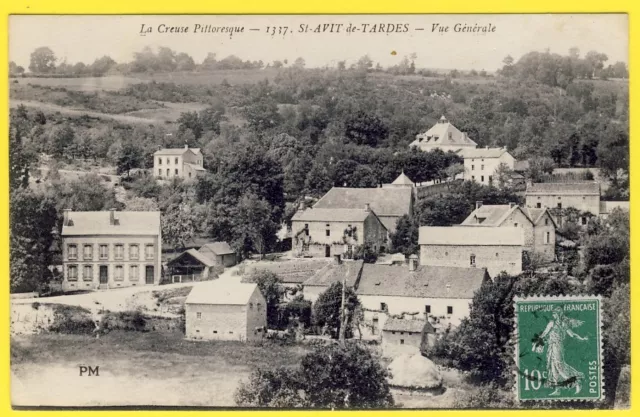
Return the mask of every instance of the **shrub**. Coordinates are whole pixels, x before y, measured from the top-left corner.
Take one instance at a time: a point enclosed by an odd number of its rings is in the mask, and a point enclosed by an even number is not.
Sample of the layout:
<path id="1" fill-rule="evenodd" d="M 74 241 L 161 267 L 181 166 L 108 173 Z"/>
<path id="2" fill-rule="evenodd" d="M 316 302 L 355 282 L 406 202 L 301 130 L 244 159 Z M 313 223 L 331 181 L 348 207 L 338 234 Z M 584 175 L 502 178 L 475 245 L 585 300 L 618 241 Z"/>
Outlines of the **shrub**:
<path id="1" fill-rule="evenodd" d="M 96 329 L 96 326 L 88 310 L 76 306 L 58 305 L 53 306 L 54 312 L 54 319 L 52 324 L 49 328 L 50 332 L 65 334 L 79 334 L 88 335 L 93 334 Z"/>
<path id="2" fill-rule="evenodd" d="M 102 319 L 100 325 L 101 330 L 106 331 L 114 330 L 137 331 L 142 332 L 146 331 L 146 318 L 140 311 L 125 311 L 123 312 L 117 312 L 105 314 Z"/>

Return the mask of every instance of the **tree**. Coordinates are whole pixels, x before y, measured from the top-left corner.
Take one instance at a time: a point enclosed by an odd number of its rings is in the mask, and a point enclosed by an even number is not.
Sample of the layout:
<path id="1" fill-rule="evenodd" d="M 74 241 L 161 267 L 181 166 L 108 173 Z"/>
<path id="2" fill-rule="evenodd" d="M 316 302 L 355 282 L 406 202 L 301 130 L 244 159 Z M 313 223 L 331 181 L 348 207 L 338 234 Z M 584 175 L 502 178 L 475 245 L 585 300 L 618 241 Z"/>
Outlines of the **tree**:
<path id="1" fill-rule="evenodd" d="M 389 373 L 367 347 L 350 343 L 345 346 L 335 345 L 318 348 L 304 357 L 299 367 L 293 369 L 281 367 L 274 370 L 258 369 L 252 373 L 247 383 L 242 383 L 236 392 L 235 398 L 238 405 L 252 407 L 281 407 L 288 408 L 295 407 L 333 409 L 375 409 L 391 407 L 394 403 L 387 380 Z"/>
<path id="2" fill-rule="evenodd" d="M 110 57 L 105 55 L 100 58 L 97 58 L 90 66 L 90 70 L 93 76 L 102 76 L 109 72 L 109 71 L 118 64 Z"/>
<path id="3" fill-rule="evenodd" d="M 112 208 L 121 209 L 125 206 L 117 200 L 113 188 L 107 188 L 104 184 L 102 179 L 97 174 L 93 173 L 80 177 L 75 180 L 62 180 L 53 182 L 51 187 L 46 190 L 47 194 L 56 204 L 56 209 L 60 214 L 65 209 L 70 209 L 74 211 L 97 211 L 108 210 Z"/>
<path id="4" fill-rule="evenodd" d="M 319 326 L 327 326 L 333 338 L 337 338 L 341 330 L 342 282 L 334 282 L 328 289 L 321 293 L 314 305 L 313 316 L 314 314 L 314 322 Z M 356 308 L 361 304 L 352 288 L 348 287 L 345 290 L 345 328 L 347 337 L 351 337 L 351 327 L 352 323 L 351 319 Z"/>
<path id="5" fill-rule="evenodd" d="M 57 59 L 53 51 L 48 47 L 39 47 L 32 52 L 30 56 L 30 61 L 29 70 L 34 73 L 52 73 L 55 69 L 55 64 Z"/>
<path id="6" fill-rule="evenodd" d="M 63 125 L 54 127 L 49 134 L 49 148 L 52 155 L 57 158 L 61 158 L 65 156 L 65 152 L 67 147 L 71 145 L 74 142 L 75 132 L 74 130 L 69 124 L 65 123 Z"/>
<path id="7" fill-rule="evenodd" d="M 305 66 L 305 62 L 304 58 L 300 57 L 298 57 L 294 62 L 292 66 L 292 68 L 294 68 L 303 69 Z"/>
<path id="8" fill-rule="evenodd" d="M 356 69 L 363 71 L 367 71 L 371 69 L 373 66 L 373 62 L 369 56 L 370 55 L 365 55 L 360 58 L 359 59 L 356 64 Z"/>
<path id="9" fill-rule="evenodd" d="M 535 157 L 529 159 L 529 166 L 527 170 L 527 177 L 534 182 L 540 182 L 545 174 L 551 174 L 555 168 L 555 164 L 552 158 L 546 157 Z"/>
<path id="10" fill-rule="evenodd" d="M 495 179 L 494 184 L 500 189 L 505 189 L 510 188 L 511 181 L 513 172 L 506 163 L 500 163 L 495 171 Z"/>
<path id="11" fill-rule="evenodd" d="M 318 197 L 322 195 L 328 191 L 333 185 L 330 177 L 325 167 L 319 164 L 313 164 L 307 175 L 305 182 L 305 189 L 307 194 Z"/>
<path id="12" fill-rule="evenodd" d="M 119 175 L 125 173 L 129 178 L 130 169 L 142 167 L 143 159 L 142 149 L 136 144 L 132 141 L 126 141 L 119 150 L 119 154 L 117 158 L 117 172 Z"/>
<path id="13" fill-rule="evenodd" d="M 22 75 L 24 72 L 25 71 L 23 67 L 18 65 L 13 61 L 10 61 L 9 64 L 9 74 L 12 75 Z"/>
<path id="14" fill-rule="evenodd" d="M 456 179 L 456 177 L 460 174 L 464 173 L 465 169 L 464 170 L 464 165 L 460 163 L 455 163 L 446 167 L 444 171 L 446 177 L 452 180 Z"/>
<path id="15" fill-rule="evenodd" d="M 629 138 L 626 132 L 619 130 L 620 131 L 609 132 L 600 139 L 597 148 L 597 152 L 598 164 L 608 178 L 615 184 L 618 182 L 619 172 L 624 171 L 628 172 L 629 168 Z"/>
<path id="16" fill-rule="evenodd" d="M 362 145 L 376 146 L 381 141 L 387 137 L 388 133 L 388 128 L 380 118 L 375 115 L 367 113 L 363 111 L 358 111 L 356 114 L 346 120 L 345 125 L 345 137 L 357 144 Z"/>
<path id="17" fill-rule="evenodd" d="M 173 248 L 175 253 L 180 249 L 185 248 L 188 242 L 193 240 L 199 230 L 200 221 L 193 207 L 186 202 L 181 204 L 173 206 L 164 212 L 161 220 L 162 240 Z"/>
<path id="18" fill-rule="evenodd" d="M 179 71 L 193 71 L 195 68 L 195 63 L 192 57 L 186 53 L 182 52 L 177 54 L 175 58 L 176 64 L 176 69 Z"/>
<path id="19" fill-rule="evenodd" d="M 10 122 L 9 143 L 9 186 L 11 191 L 19 187 L 26 188 L 29 184 L 29 177 L 31 166 L 37 161 L 37 155 L 31 147 L 29 147 L 26 141 L 27 137 L 27 133 L 31 128 L 31 124 L 29 120 L 26 108 L 21 104 L 15 113 L 11 114 Z"/>
<path id="20" fill-rule="evenodd" d="M 391 250 L 395 252 L 400 252 L 407 256 L 417 253 L 419 249 L 418 240 L 419 229 L 412 218 L 407 215 L 403 215 L 397 222 L 396 228 L 395 232 L 391 234 Z"/>
<path id="21" fill-rule="evenodd" d="M 234 248 L 244 253 L 253 250 L 262 257 L 266 252 L 267 248 L 273 246 L 275 235 L 279 227 L 278 223 L 273 221 L 271 215 L 272 210 L 268 202 L 251 193 L 247 193 L 239 201 L 234 213 L 233 228 L 234 239 L 231 243 Z"/>
<path id="22" fill-rule="evenodd" d="M 276 327 L 278 323 L 278 307 L 284 295 L 284 289 L 282 285 L 282 281 L 279 276 L 272 272 L 267 270 L 255 269 L 247 279 L 251 282 L 256 283 L 267 304 L 267 322 L 269 327 L 272 328 Z"/>
<path id="23" fill-rule="evenodd" d="M 607 403 L 613 404 L 615 400 L 620 371 L 623 366 L 630 364 L 631 347 L 630 338 L 631 325 L 630 320 L 630 289 L 629 284 L 623 284 L 615 287 L 612 292 L 610 298 L 604 300 L 603 317 L 603 342 L 604 350 L 603 354 L 604 362 L 604 372 L 606 396 L 605 396 Z"/>

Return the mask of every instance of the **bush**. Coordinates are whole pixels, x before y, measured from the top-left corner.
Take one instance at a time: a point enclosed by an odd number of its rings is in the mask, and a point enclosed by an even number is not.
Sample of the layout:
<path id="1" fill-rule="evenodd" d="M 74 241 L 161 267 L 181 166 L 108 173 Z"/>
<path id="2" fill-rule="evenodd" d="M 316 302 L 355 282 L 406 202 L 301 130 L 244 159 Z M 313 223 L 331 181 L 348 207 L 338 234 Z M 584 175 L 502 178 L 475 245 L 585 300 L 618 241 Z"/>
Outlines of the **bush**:
<path id="1" fill-rule="evenodd" d="M 76 306 L 58 305 L 53 306 L 54 312 L 54 319 L 52 324 L 49 328 L 50 332 L 65 334 L 75 334 L 88 335 L 93 334 L 96 329 L 96 326 L 88 310 Z"/>
<path id="2" fill-rule="evenodd" d="M 123 312 L 116 312 L 105 314 L 101 320 L 100 327 L 102 331 L 118 330 L 146 332 L 146 318 L 140 311 L 125 311 Z"/>

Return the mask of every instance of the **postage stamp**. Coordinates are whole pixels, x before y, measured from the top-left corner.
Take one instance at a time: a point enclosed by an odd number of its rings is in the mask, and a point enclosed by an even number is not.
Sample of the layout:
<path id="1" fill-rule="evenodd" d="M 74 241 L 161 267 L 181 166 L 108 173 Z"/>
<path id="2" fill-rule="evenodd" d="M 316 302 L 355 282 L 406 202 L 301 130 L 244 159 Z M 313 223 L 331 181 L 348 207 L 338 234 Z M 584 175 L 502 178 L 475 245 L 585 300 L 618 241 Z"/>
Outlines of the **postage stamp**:
<path id="1" fill-rule="evenodd" d="M 516 355 L 516 392 L 518 400 L 523 401 L 535 400 L 566 401 L 578 400 L 597 401 L 604 399 L 601 323 L 601 298 L 597 296 L 534 296 L 514 299 L 515 315 Z"/>

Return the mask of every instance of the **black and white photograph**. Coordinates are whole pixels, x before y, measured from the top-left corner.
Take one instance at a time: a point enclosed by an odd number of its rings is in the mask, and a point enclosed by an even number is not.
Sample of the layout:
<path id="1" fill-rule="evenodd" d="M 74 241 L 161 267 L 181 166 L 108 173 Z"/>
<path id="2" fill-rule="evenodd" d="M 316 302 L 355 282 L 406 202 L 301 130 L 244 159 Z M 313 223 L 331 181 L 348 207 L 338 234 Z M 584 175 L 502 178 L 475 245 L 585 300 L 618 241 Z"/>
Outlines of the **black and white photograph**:
<path id="1" fill-rule="evenodd" d="M 344 14 L 340 15 L 11 15 L 9 21 L 9 153 L 11 396 L 13 409 L 103 408 L 146 409 L 630 409 L 629 28 L 628 14 Z"/>

